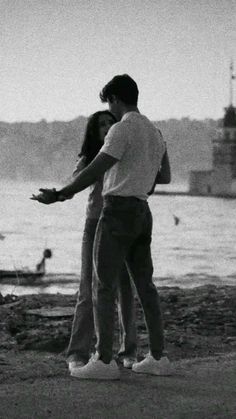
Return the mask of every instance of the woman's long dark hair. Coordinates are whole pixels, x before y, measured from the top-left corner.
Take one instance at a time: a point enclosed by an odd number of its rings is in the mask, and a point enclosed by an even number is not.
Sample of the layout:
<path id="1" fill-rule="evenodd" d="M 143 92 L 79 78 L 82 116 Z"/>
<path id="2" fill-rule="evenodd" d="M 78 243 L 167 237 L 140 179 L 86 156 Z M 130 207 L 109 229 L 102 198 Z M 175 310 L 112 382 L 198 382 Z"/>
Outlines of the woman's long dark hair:
<path id="1" fill-rule="evenodd" d="M 84 156 L 86 157 L 86 161 L 85 162 L 87 166 L 96 156 L 101 148 L 103 144 L 100 139 L 99 130 L 99 119 L 101 115 L 107 115 L 111 116 L 114 120 L 114 123 L 117 122 L 113 114 L 112 115 L 109 111 L 105 110 L 106 111 L 99 111 L 91 115 L 88 120 L 84 136 L 84 138 L 82 146 L 81 151 L 78 156 L 80 157 Z"/>

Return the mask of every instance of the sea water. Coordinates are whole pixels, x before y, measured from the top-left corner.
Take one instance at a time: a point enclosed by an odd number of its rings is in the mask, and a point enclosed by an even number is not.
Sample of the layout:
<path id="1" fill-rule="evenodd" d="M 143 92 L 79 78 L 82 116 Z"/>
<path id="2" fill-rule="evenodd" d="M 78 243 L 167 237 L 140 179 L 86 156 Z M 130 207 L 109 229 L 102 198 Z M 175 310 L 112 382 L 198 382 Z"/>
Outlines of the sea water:
<path id="1" fill-rule="evenodd" d="M 236 201 L 222 198 L 182 196 L 183 195 L 154 195 L 150 197 L 149 202 L 153 215 L 152 255 L 153 259 L 155 281 L 160 285 L 187 287 L 192 287 L 208 283 L 219 284 L 236 284 L 236 222 L 235 211 Z M 29 269 L 34 269 L 46 247 L 52 249 L 53 257 L 47 260 L 47 272 L 51 274 L 62 273 L 73 274 L 79 278 L 81 263 L 81 246 L 88 192 L 87 190 L 76 195 L 72 200 L 48 206 L 40 204 L 29 199 L 32 193 L 37 193 L 39 187 L 52 187 L 58 185 L 42 182 L 3 182 L 1 188 L 0 213 L 0 234 L 6 238 L 0 240 L 0 269 L 19 269 L 25 266 Z M 10 285 L 0 285 L 0 291 L 4 294 L 12 292 L 19 294 L 33 292 L 74 292 L 78 286 L 76 282 L 70 285 L 60 284 L 48 287 L 44 284 L 43 290 L 38 287 L 21 287 Z M 186 185 L 172 185 L 172 190 L 186 189 Z"/>

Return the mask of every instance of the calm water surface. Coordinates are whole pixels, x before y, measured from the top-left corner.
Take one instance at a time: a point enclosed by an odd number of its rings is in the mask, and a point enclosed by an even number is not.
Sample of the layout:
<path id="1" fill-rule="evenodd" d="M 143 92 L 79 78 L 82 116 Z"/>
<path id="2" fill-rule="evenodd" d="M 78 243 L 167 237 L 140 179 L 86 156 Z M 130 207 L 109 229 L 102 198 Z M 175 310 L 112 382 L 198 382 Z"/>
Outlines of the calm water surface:
<path id="1" fill-rule="evenodd" d="M 235 210 L 236 200 L 182 196 L 173 196 L 154 195 L 149 200 L 154 220 L 152 250 L 154 266 L 154 275 L 160 285 L 174 285 L 190 287 L 206 283 L 225 284 L 236 284 L 236 223 Z M 55 274 L 64 272 L 79 275 L 81 262 L 80 257 L 81 245 L 88 192 L 84 191 L 76 196 L 73 200 L 49 206 L 43 206 L 29 199 L 32 193 L 36 193 L 38 188 L 42 186 L 55 186 L 54 184 L 36 183 L 11 183 L 2 184 L 0 207 L 0 233 L 4 235 L 6 239 L 0 241 L 0 269 L 10 269 L 26 267 L 33 269 L 39 260 L 45 247 L 51 248 L 53 252 L 53 257 L 47 261 L 47 272 Z M 68 285 L 44 287 L 44 292 L 73 292 L 78 285 Z M 14 293 L 32 292 L 32 288 L 14 287 Z M 12 292 L 13 286 L 0 285 L 0 293 Z M 177 226 L 174 221 L 174 214 L 181 220 Z"/>

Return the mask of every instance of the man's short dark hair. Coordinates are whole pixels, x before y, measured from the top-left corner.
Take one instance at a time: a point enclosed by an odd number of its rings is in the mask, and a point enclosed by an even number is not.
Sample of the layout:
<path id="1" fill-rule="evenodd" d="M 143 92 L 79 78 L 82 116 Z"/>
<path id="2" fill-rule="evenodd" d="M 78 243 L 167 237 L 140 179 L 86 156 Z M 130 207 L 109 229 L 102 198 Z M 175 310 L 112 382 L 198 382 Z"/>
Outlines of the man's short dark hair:
<path id="1" fill-rule="evenodd" d="M 112 80 L 107 83 L 100 93 L 100 98 L 102 102 L 107 102 L 108 100 L 112 101 L 112 95 L 114 95 L 127 105 L 137 105 L 139 91 L 136 83 L 128 74 L 119 75 L 115 76 Z"/>

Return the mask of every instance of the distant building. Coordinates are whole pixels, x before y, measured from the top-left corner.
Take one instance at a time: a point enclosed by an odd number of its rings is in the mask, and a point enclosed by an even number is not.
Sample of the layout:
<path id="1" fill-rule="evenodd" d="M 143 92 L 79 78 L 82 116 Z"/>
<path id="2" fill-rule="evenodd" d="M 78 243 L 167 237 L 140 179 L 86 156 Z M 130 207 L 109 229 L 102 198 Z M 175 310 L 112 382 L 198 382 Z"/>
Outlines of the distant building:
<path id="1" fill-rule="evenodd" d="M 198 195 L 208 195 L 212 193 L 212 170 L 200 170 L 196 171 L 191 171 L 190 174 L 189 187 L 189 191 L 191 194 Z"/>
<path id="2" fill-rule="evenodd" d="M 223 127 L 219 130 L 217 138 L 214 139 L 212 143 L 213 147 L 213 151 L 212 170 L 202 171 L 190 171 L 189 189 L 189 193 L 195 195 L 232 196 L 236 196 L 236 109 L 232 103 L 232 81 L 235 77 L 233 74 L 233 67 L 231 63 L 230 71 L 230 105 L 225 110 L 225 114 L 223 120 Z"/>

